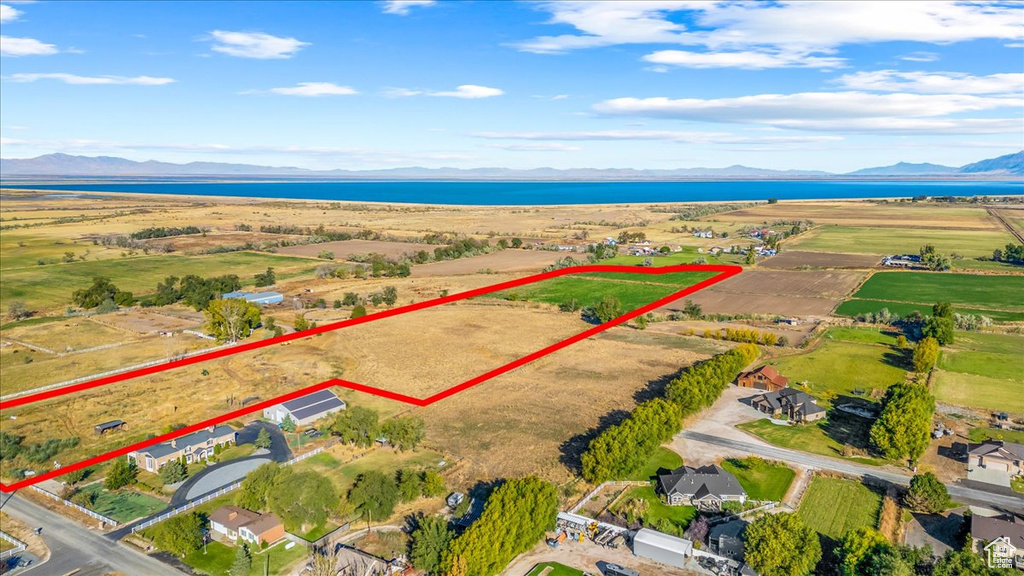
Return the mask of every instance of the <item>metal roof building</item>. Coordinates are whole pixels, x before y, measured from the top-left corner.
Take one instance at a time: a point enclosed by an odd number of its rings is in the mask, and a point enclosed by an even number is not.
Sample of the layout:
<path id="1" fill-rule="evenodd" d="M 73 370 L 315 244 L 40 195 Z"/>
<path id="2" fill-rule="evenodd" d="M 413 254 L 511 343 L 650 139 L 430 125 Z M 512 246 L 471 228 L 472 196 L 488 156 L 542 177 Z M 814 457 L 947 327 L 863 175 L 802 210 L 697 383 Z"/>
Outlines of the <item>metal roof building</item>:
<path id="1" fill-rule="evenodd" d="M 279 424 L 288 416 L 299 426 L 307 425 L 321 418 L 345 409 L 347 404 L 337 397 L 335 393 L 329 390 L 321 390 L 299 398 L 278 404 L 264 409 L 264 417 L 273 422 Z"/>
<path id="2" fill-rule="evenodd" d="M 280 293 L 276 292 L 263 292 L 255 293 L 240 291 L 226 293 L 222 295 L 222 299 L 243 299 L 251 303 L 256 304 L 261 306 L 280 303 L 284 300 L 284 296 Z"/>
<path id="3" fill-rule="evenodd" d="M 668 565 L 681 568 L 685 567 L 687 558 L 692 555 L 694 545 L 691 541 L 679 538 L 643 527 L 635 535 L 633 541 L 633 551 L 634 555 L 650 559 Z"/>

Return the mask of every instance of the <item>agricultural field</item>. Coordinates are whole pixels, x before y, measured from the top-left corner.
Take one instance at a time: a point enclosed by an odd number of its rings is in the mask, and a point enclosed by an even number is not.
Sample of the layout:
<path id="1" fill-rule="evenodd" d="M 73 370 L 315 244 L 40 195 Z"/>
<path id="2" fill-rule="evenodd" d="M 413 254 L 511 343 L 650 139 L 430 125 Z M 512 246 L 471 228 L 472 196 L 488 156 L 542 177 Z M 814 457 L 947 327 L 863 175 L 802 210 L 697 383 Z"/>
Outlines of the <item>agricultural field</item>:
<path id="1" fill-rule="evenodd" d="M 389 258 L 397 259 L 424 250 L 433 255 L 433 250 L 441 245 L 401 242 L 364 240 L 354 239 L 292 246 L 278 248 L 277 253 L 286 255 L 316 258 L 322 252 L 331 252 L 334 256 L 334 260 L 348 260 L 353 256 L 375 254 L 379 254 Z"/>
<path id="2" fill-rule="evenodd" d="M 1020 392 L 1024 387 L 1024 355 L 1020 354 L 1024 347 L 1024 336 L 1009 334 L 996 334 L 969 332 L 957 332 L 954 344 L 943 349 L 937 368 L 933 385 L 937 400 L 942 403 L 984 410 L 1001 411 L 1024 414 L 1024 396 Z"/>
<path id="3" fill-rule="evenodd" d="M 800 251 L 786 250 L 775 256 L 767 258 L 757 265 L 762 268 L 777 269 L 813 269 L 817 268 L 830 269 L 855 269 L 874 268 L 880 265 L 880 257 L 873 255 Z"/>
<path id="4" fill-rule="evenodd" d="M 438 277 L 477 274 L 483 271 L 488 271 L 502 273 L 534 273 L 539 272 L 545 267 L 564 257 L 564 253 L 552 251 L 532 250 L 517 250 L 509 249 L 482 255 L 413 266 L 411 277 Z"/>
<path id="5" fill-rule="evenodd" d="M 809 220 L 828 227 L 856 227 L 885 229 L 893 227 L 893 222 L 913 222 L 914 227 L 948 229 L 997 229 L 998 225 L 988 215 L 984 207 L 953 205 L 933 203 L 911 203 L 865 200 L 832 200 L 828 201 L 783 201 L 773 204 L 760 204 L 753 207 L 715 215 L 704 219 L 714 221 L 744 223 L 750 225 L 759 225 L 779 221 Z"/>
<path id="6" fill-rule="evenodd" d="M 795 476 L 795 471 L 781 463 L 772 463 L 756 457 L 749 457 L 742 459 L 730 459 L 722 462 L 721 467 L 736 476 L 740 484 L 747 493 L 750 499 L 764 501 L 781 501 L 787 492 Z"/>
<path id="7" fill-rule="evenodd" d="M 939 301 L 949 301 L 962 313 L 980 313 L 997 320 L 1024 319 L 1024 304 L 1020 297 L 1024 290 L 1024 275 L 974 275 L 951 273 L 909 272 L 879 272 L 872 275 L 853 295 L 851 300 L 843 304 L 836 312 L 842 315 L 855 315 L 862 312 L 876 312 L 880 303 L 892 312 L 901 313 L 914 309 L 930 311 L 930 306 Z"/>
<path id="8" fill-rule="evenodd" d="M 636 309 L 715 275 L 711 272 L 680 272 L 660 275 L 646 275 L 623 273 L 589 273 L 548 279 L 525 286 L 508 290 L 498 294 L 508 299 L 522 299 L 556 305 L 567 304 L 574 301 L 583 307 L 596 304 L 606 295 L 611 295 L 618 299 L 624 312 Z"/>
<path id="9" fill-rule="evenodd" d="M 822 535 L 835 540 L 841 539 L 848 531 L 863 527 L 877 527 L 882 504 L 883 495 L 857 481 L 818 476 L 813 479 L 802 499 L 797 512 L 806 524 Z"/>
<path id="10" fill-rule="evenodd" d="M 664 305 L 662 311 L 673 311 L 681 308 L 687 299 L 701 305 L 704 314 L 807 316 L 826 316 L 863 280 L 864 273 L 848 271 L 794 271 L 749 269 L 740 274 L 678 301 Z"/>
<path id="11" fill-rule="evenodd" d="M 1015 239 L 1004 229 L 991 223 L 981 228 L 943 228 L 824 226 L 812 230 L 785 243 L 785 249 L 815 252 L 832 252 L 881 255 L 902 254 L 917 254 L 922 246 L 929 244 L 934 245 L 939 253 L 948 254 L 955 253 L 968 258 L 991 257 L 993 250 L 1001 247 Z"/>

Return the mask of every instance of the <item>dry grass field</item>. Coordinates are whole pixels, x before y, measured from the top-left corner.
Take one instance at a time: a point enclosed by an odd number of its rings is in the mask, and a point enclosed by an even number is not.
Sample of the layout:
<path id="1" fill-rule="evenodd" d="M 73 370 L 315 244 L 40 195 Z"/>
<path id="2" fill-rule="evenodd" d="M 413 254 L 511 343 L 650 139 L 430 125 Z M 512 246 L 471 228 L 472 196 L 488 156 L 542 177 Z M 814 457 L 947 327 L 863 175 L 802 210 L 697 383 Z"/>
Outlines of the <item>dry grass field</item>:
<path id="1" fill-rule="evenodd" d="M 811 220 L 817 224 L 881 228 L 892 227 L 920 227 L 950 229 L 978 229 L 993 230 L 998 228 L 998 224 L 988 215 L 983 207 L 925 203 L 912 203 L 882 202 L 866 200 L 848 200 L 844 201 L 785 201 L 774 204 L 767 204 L 719 215 L 715 218 L 724 222 L 740 222 L 752 224 L 770 223 L 776 221 Z"/>
<path id="2" fill-rule="evenodd" d="M 545 267 L 566 256 L 563 252 L 534 250 L 506 250 L 473 257 L 427 264 L 414 267 L 412 271 L 412 277 L 437 277 L 473 274 L 483 271 L 489 271 L 505 273 L 538 272 Z"/>
<path id="3" fill-rule="evenodd" d="M 786 250 L 776 256 L 766 259 L 758 265 L 763 268 L 779 269 L 821 268 L 830 269 L 853 269 L 874 268 L 880 265 L 880 258 L 873 255 L 796 251 Z"/>
<path id="4" fill-rule="evenodd" d="M 433 250 L 440 245 L 400 242 L 363 240 L 346 240 L 284 247 L 277 250 L 278 253 L 297 256 L 316 257 L 324 251 L 333 253 L 335 260 L 346 260 L 356 255 L 380 254 L 387 257 L 396 259 L 412 254 L 421 250 L 425 250 L 433 254 Z"/>

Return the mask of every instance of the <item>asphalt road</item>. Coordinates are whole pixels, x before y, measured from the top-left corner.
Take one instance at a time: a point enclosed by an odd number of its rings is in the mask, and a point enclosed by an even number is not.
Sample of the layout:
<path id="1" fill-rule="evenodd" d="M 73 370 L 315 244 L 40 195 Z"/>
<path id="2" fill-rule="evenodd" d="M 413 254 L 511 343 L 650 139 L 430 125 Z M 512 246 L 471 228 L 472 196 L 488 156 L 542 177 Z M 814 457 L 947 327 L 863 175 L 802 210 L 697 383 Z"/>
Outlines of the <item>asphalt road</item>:
<path id="1" fill-rule="evenodd" d="M 909 484 L 911 476 L 892 472 L 875 467 L 840 461 L 821 456 L 775 447 L 767 446 L 754 442 L 747 442 L 684 430 L 678 435 L 689 440 L 716 445 L 741 451 L 768 459 L 772 459 L 807 467 L 833 471 L 860 478 L 874 478 L 904 486 Z M 986 491 L 955 484 L 947 484 L 948 492 L 954 500 L 967 504 L 1017 510 L 1024 510 L 1024 495 L 1016 496 Z"/>
<path id="2" fill-rule="evenodd" d="M 84 574 L 98 574 L 116 572 L 132 575 L 161 576 L 182 576 L 183 573 L 155 559 L 80 526 L 73 521 L 15 495 L 3 495 L 1 510 L 31 527 L 42 527 L 41 537 L 52 553 L 49 560 L 22 573 L 28 576 L 60 576 L 81 569 Z"/>

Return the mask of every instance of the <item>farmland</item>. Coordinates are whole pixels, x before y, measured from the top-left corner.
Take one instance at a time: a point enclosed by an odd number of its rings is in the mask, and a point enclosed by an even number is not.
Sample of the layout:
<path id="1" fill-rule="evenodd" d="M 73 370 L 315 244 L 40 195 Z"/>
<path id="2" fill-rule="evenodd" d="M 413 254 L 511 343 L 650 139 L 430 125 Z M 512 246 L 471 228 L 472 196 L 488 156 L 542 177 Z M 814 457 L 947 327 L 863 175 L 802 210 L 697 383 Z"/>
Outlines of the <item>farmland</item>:
<path id="1" fill-rule="evenodd" d="M 328 252 L 332 254 L 334 260 L 347 260 L 354 256 L 360 255 L 379 254 L 389 258 L 397 259 L 421 250 L 426 250 L 432 254 L 437 245 L 388 241 L 377 241 L 353 239 L 320 243 L 298 245 L 280 248 L 277 252 L 285 255 L 311 257 L 316 257 L 323 252 Z"/>
<path id="2" fill-rule="evenodd" d="M 896 313 L 905 313 L 911 310 L 925 310 L 927 306 L 939 301 L 952 302 L 960 312 L 977 312 L 999 320 L 1024 318 L 1024 307 L 1019 296 L 1024 292 L 1024 276 L 1010 275 L 989 275 L 983 276 L 963 274 L 916 272 L 880 272 L 872 275 L 853 296 L 852 300 L 842 305 L 838 310 L 839 314 L 852 315 L 866 311 L 877 312 L 879 303 Z"/>
<path id="3" fill-rule="evenodd" d="M 939 253 L 956 253 L 969 258 L 991 257 L 993 249 L 1001 247 L 1014 239 L 1006 231 L 990 223 L 982 229 L 916 228 L 887 226 L 883 228 L 843 226 L 822 226 L 786 243 L 786 249 L 816 252 L 840 252 L 877 255 L 917 253 L 926 244 L 934 245 Z"/>
<path id="4" fill-rule="evenodd" d="M 848 531 L 863 527 L 876 527 L 881 509 L 882 495 L 857 481 L 826 477 L 816 477 L 811 482 L 799 506 L 798 513 L 807 525 L 823 535 L 836 540 L 841 539 Z"/>
<path id="5" fill-rule="evenodd" d="M 1018 392 L 1024 388 L 1024 357 L 1020 352 L 1024 347 L 1024 337 L 1018 335 L 957 332 L 954 344 L 942 351 L 935 378 L 934 389 L 939 402 L 985 410 L 1002 411 L 1024 414 L 1024 397 Z"/>
<path id="6" fill-rule="evenodd" d="M 787 250 L 775 256 L 767 259 L 760 263 L 760 267 L 767 268 L 792 269 L 811 268 L 854 269 L 878 267 L 880 263 L 880 257 L 873 255 L 868 255 Z"/>
<path id="7" fill-rule="evenodd" d="M 520 288 L 513 289 L 505 292 L 505 297 L 511 299 L 520 298 L 557 305 L 574 301 L 583 306 L 595 304 L 605 295 L 611 295 L 618 299 L 624 311 L 633 310 L 711 277 L 715 273 L 697 272 L 683 272 L 651 276 L 621 273 L 597 273 L 577 275 L 548 279 Z"/>
<path id="8" fill-rule="evenodd" d="M 554 251 L 528 250 L 503 250 L 497 252 L 471 257 L 426 264 L 414 267 L 412 271 L 412 277 L 438 277 L 476 274 L 482 272 L 505 272 L 528 273 L 538 272 L 546 266 L 552 264 L 565 255 Z"/>

